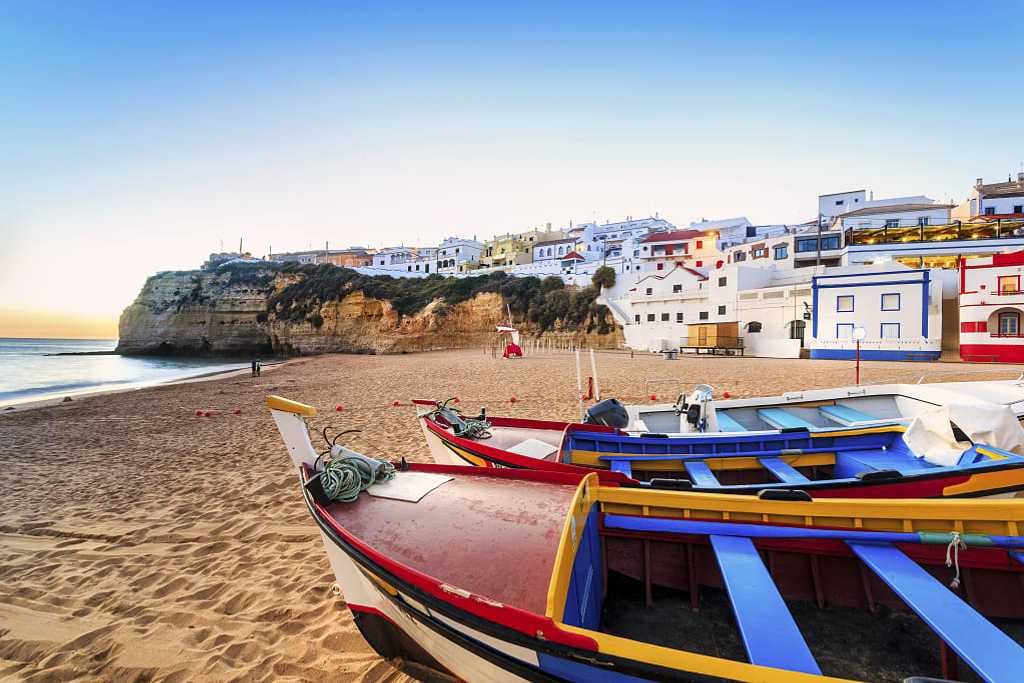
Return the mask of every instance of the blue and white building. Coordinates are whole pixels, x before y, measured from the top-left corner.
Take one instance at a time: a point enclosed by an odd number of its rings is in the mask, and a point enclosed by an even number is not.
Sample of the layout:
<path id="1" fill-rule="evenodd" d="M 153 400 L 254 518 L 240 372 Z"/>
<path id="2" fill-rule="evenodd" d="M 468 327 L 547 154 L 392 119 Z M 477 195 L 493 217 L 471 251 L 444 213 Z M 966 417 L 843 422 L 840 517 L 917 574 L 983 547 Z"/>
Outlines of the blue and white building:
<path id="1" fill-rule="evenodd" d="M 812 310 L 810 357 L 818 359 L 853 359 L 856 353 L 855 329 L 863 328 L 866 337 L 860 342 L 860 357 L 866 360 L 937 360 L 941 354 L 943 277 L 933 277 L 933 271 L 926 269 L 911 269 L 897 265 L 891 268 L 868 267 L 832 269 L 811 278 Z"/>

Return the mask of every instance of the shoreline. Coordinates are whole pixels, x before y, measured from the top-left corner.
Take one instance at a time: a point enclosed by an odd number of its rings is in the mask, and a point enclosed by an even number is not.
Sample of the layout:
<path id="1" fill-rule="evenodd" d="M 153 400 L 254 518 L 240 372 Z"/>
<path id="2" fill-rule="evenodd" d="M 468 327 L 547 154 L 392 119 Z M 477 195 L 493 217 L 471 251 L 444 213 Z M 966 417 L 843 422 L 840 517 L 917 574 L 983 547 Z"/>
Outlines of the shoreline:
<path id="1" fill-rule="evenodd" d="M 57 406 L 92 398 L 141 390 L 156 387 L 202 382 L 241 375 L 250 371 L 249 367 L 216 370 L 176 379 L 155 380 L 129 383 L 119 386 L 106 388 L 102 387 L 85 388 L 37 398 L 23 398 L 0 404 L 0 416 L 18 414 L 37 409 Z M 286 359 L 264 363 L 262 367 L 264 371 L 281 367 L 290 361 Z M 71 401 L 64 400 L 69 397 Z"/>

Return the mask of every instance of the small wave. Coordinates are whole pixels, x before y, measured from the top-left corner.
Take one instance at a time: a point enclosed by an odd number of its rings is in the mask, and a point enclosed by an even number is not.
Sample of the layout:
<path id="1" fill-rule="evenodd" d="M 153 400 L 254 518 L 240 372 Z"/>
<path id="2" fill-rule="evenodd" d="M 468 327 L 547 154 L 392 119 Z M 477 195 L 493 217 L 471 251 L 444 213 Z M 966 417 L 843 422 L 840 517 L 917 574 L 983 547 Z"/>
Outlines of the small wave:
<path id="1" fill-rule="evenodd" d="M 58 384 L 15 390 L 4 392 L 0 392 L 0 400 L 18 399 L 47 394 L 57 394 L 63 392 L 117 385 L 125 385 L 135 383 L 130 380 L 112 380 L 108 381 Z"/>

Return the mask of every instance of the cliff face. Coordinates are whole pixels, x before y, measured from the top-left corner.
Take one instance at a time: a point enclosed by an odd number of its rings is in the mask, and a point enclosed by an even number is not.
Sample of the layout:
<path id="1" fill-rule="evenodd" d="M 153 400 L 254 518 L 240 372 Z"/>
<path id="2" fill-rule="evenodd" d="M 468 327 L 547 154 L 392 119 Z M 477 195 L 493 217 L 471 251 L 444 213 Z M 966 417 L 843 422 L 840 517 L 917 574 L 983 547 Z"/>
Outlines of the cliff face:
<path id="1" fill-rule="evenodd" d="M 451 307 L 435 300 L 414 315 L 399 316 L 389 301 L 372 298 L 357 290 L 315 306 L 315 314 L 296 321 L 268 312 L 268 298 L 296 281 L 297 276 L 268 269 L 249 268 L 243 271 L 219 272 L 196 271 L 161 273 L 148 279 L 136 300 L 122 314 L 119 325 L 120 337 L 117 352 L 126 354 L 183 355 L 305 355 L 334 352 L 379 354 L 483 346 L 496 341 L 495 326 L 507 320 L 502 295 L 484 292 Z M 612 346 L 622 342 L 620 329 L 602 336 L 573 330 L 549 331 L 546 336 L 569 337 L 596 346 Z M 529 325 L 519 325 L 526 337 L 540 332 Z"/>
<path id="2" fill-rule="evenodd" d="M 149 278 L 137 298 L 122 314 L 119 321 L 119 340 L 117 352 L 126 354 L 201 355 L 269 354 L 273 352 L 265 322 L 267 297 L 276 274 L 269 271 L 247 272 L 245 280 L 234 274 L 200 271 L 160 273 Z"/>

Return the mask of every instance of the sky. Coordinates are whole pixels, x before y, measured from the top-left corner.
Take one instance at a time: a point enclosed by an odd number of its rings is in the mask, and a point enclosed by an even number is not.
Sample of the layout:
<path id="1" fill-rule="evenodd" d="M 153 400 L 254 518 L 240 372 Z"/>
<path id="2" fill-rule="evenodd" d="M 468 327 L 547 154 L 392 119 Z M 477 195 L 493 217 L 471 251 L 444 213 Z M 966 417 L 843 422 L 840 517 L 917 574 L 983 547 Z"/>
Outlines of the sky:
<path id="1" fill-rule="evenodd" d="M 1020 44 L 1024 2 L 933 2 L 403 3 L 120 2 L 0 0 L 0 336 L 116 337 L 116 320 L 151 273 L 197 267 L 209 253 L 243 245 L 255 254 L 323 246 L 431 245 L 450 235 L 483 237 L 542 225 L 660 215 L 675 223 L 743 215 L 756 223 L 798 222 L 815 217 L 817 194 L 865 188 L 879 197 L 918 194 L 962 202 L 977 176 L 1000 181 L 1024 162 Z"/>

